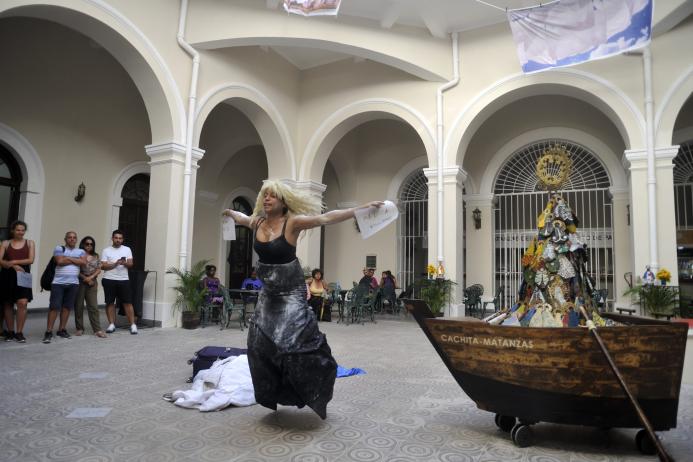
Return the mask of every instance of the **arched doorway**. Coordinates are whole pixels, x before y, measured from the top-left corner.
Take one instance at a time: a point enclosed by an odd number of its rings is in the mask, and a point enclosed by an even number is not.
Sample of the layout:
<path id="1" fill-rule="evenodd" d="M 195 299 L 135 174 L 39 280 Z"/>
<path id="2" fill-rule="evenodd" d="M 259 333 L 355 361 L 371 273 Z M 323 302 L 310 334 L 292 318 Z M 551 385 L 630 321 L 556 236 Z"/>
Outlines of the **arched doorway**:
<path id="1" fill-rule="evenodd" d="M 130 178 L 124 185 L 121 196 L 123 200 L 120 211 L 118 228 L 124 232 L 124 243 L 132 249 L 134 262 L 133 270 L 144 270 L 145 266 L 147 223 L 150 177 L 145 174 L 137 174 Z"/>
<path id="2" fill-rule="evenodd" d="M 227 259 L 229 266 L 227 281 L 229 288 L 240 288 L 244 279 L 249 276 L 252 265 L 253 250 L 252 247 L 253 243 L 251 230 L 243 226 L 235 226 L 236 240 L 229 242 L 229 251 Z M 231 208 L 247 215 L 252 215 L 252 208 L 249 202 L 244 198 L 239 196 L 233 200 Z"/>
<path id="3" fill-rule="evenodd" d="M 536 221 L 548 201 L 548 192 L 540 190 L 535 171 L 537 161 L 546 148 L 556 145 L 564 146 L 569 153 L 573 163 L 570 177 L 561 192 L 580 221 L 577 234 L 588 247 L 589 259 L 587 271 L 595 278 L 597 288 L 608 289 L 608 300 L 613 300 L 614 269 L 612 204 L 609 189 L 611 182 L 606 170 L 598 158 L 584 147 L 565 140 L 551 139 L 535 142 L 515 152 L 501 168 L 496 178 L 494 187 L 495 209 L 494 214 L 495 246 L 494 291 L 501 285 L 505 287 L 505 300 L 515 300 L 522 278 L 521 258 L 525 248 L 537 234 Z"/>
<path id="4" fill-rule="evenodd" d="M 421 168 L 410 175 L 403 183 L 399 197 L 399 205 L 400 215 L 397 222 L 398 249 L 397 278 L 401 288 L 406 289 L 418 278 L 425 274 L 428 250 L 428 181 Z"/>
<path id="5" fill-rule="evenodd" d="M 673 159 L 674 165 L 673 173 L 674 185 L 675 213 L 677 236 L 677 251 L 679 282 L 683 296 L 693 297 L 693 140 L 680 144 L 677 156 Z"/>
<path id="6" fill-rule="evenodd" d="M 10 151 L 0 143 L 0 240 L 5 240 L 9 238 L 9 225 L 18 218 L 19 212 L 20 186 L 22 182 L 21 170 L 16 160 Z"/>

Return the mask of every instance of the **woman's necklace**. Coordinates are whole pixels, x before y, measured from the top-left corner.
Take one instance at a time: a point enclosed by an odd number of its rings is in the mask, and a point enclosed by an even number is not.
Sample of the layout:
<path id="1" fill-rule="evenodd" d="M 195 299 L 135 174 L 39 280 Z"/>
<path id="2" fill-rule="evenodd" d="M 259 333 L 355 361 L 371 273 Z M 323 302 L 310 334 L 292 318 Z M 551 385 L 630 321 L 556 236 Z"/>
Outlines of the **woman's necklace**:
<path id="1" fill-rule="evenodd" d="M 277 230 L 276 232 L 274 228 L 272 225 L 271 226 L 268 220 L 265 220 L 265 225 L 266 223 L 267 228 L 269 228 L 269 234 L 270 238 L 271 238 L 277 234 Z"/>

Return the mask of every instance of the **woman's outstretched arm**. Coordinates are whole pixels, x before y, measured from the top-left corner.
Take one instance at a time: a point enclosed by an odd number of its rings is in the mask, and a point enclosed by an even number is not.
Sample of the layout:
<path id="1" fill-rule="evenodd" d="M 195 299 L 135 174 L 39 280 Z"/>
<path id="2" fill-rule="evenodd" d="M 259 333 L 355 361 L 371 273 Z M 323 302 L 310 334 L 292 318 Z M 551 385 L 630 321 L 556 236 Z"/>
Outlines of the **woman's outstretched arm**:
<path id="1" fill-rule="evenodd" d="M 243 226 L 250 228 L 252 227 L 252 217 L 248 216 L 241 212 L 229 209 L 227 209 L 221 214 L 224 216 L 229 216 L 234 220 L 235 224 Z"/>
<path id="2" fill-rule="evenodd" d="M 298 232 L 309 229 L 321 226 L 339 223 L 354 217 L 357 209 L 369 208 L 370 207 L 380 207 L 385 203 L 381 201 L 372 201 L 357 207 L 346 209 L 335 210 L 316 216 L 301 215 L 294 217 L 293 222 L 294 231 Z"/>

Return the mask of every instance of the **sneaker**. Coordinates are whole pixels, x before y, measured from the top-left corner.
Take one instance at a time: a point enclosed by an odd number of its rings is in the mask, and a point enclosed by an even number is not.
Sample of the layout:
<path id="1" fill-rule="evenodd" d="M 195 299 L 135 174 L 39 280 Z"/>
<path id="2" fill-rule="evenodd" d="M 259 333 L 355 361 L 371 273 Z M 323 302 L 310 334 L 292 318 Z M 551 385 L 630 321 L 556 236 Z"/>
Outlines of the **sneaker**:
<path id="1" fill-rule="evenodd" d="M 60 330 L 59 329 L 56 333 L 57 336 L 66 339 L 70 339 L 71 337 L 71 335 L 64 329 Z"/>
<path id="2" fill-rule="evenodd" d="M 9 334 L 9 331 L 8 331 L 4 329 L 3 329 L 2 333 L 2 337 L 5 338 L 7 338 Z"/>
<path id="3" fill-rule="evenodd" d="M 138 330 L 136 324 L 132 324 L 130 328 L 130 332 L 133 336 L 134 335 L 138 334 Z"/>
<path id="4" fill-rule="evenodd" d="M 5 341 L 8 342 L 12 341 L 15 339 L 15 335 L 13 331 L 8 331 L 5 335 Z"/>
<path id="5" fill-rule="evenodd" d="M 115 325 L 111 323 L 106 330 L 106 333 L 110 333 L 108 334 L 115 332 L 116 328 Z"/>
<path id="6" fill-rule="evenodd" d="M 19 332 L 15 334 L 15 340 L 19 343 L 26 343 L 26 339 L 23 334 L 24 333 Z"/>
<path id="7" fill-rule="evenodd" d="M 46 332 L 45 333 L 42 341 L 44 344 L 48 344 L 51 343 L 53 336 L 52 332 L 48 331 Z"/>

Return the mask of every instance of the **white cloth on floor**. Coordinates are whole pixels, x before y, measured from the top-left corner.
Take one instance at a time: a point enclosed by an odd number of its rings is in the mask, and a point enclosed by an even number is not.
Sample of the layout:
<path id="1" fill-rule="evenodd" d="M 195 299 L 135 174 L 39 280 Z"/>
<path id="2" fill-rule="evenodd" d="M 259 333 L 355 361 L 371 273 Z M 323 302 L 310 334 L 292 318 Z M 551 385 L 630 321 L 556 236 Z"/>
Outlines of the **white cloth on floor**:
<path id="1" fill-rule="evenodd" d="M 182 407 L 191 408 L 196 408 L 204 412 L 224 409 L 230 405 L 239 406 L 247 406 L 256 404 L 254 390 L 250 373 L 247 355 L 233 356 L 214 362 L 210 369 L 202 370 L 195 376 L 191 390 L 180 390 L 173 392 L 172 397 L 175 404 Z"/>

